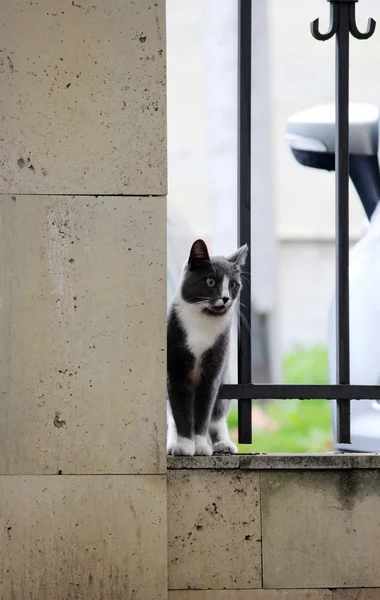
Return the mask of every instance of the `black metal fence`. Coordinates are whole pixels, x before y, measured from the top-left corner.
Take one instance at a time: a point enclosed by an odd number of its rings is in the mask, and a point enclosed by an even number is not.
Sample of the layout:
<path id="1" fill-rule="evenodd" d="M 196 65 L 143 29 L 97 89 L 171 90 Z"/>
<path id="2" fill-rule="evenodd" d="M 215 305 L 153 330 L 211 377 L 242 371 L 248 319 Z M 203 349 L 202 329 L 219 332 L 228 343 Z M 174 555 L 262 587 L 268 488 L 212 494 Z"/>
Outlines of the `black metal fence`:
<path id="1" fill-rule="evenodd" d="M 339 444 L 351 444 L 350 399 L 380 399 L 380 386 L 350 385 L 349 308 L 349 215 L 348 200 L 349 186 L 349 38 L 350 34 L 359 39 L 367 39 L 374 33 L 376 22 L 369 18 L 367 30 L 363 33 L 358 30 L 355 19 L 355 3 L 359 0 L 327 0 L 330 4 L 330 24 L 326 34 L 319 31 L 319 18 L 312 22 L 310 28 L 314 38 L 323 42 L 336 35 L 336 73 L 335 94 L 336 116 L 335 137 L 336 195 L 336 379 L 338 383 L 334 385 L 257 385 L 251 382 L 252 365 L 251 360 L 251 263 L 249 250 L 247 265 L 247 282 L 242 291 L 240 303 L 240 323 L 238 345 L 238 384 L 221 386 L 220 394 L 221 398 L 238 398 L 238 421 L 239 443 L 246 444 L 252 442 L 252 425 L 251 412 L 253 399 L 337 399 L 337 440 Z M 251 48 L 252 0 L 239 0 L 238 71 L 238 236 L 240 245 L 247 243 L 251 250 Z"/>

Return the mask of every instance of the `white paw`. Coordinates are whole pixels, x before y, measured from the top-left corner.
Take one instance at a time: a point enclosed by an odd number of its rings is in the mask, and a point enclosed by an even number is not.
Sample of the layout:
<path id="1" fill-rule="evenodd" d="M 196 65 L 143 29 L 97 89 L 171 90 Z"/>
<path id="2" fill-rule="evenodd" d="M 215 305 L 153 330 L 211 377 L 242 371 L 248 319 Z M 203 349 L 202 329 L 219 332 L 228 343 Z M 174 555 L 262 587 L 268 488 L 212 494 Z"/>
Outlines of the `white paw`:
<path id="1" fill-rule="evenodd" d="M 211 446 L 208 441 L 206 436 L 202 436 L 196 435 L 195 438 L 195 454 L 198 455 L 204 455 L 208 456 L 212 455 L 213 451 Z"/>
<path id="2" fill-rule="evenodd" d="M 195 452 L 195 444 L 193 440 L 186 438 L 178 436 L 177 442 L 174 445 L 172 449 L 172 454 L 176 456 L 193 456 Z"/>
<path id="3" fill-rule="evenodd" d="M 237 453 L 237 448 L 235 444 L 230 440 L 228 439 L 229 440 L 225 440 L 219 441 L 213 444 L 213 451 L 216 453 L 233 454 Z"/>

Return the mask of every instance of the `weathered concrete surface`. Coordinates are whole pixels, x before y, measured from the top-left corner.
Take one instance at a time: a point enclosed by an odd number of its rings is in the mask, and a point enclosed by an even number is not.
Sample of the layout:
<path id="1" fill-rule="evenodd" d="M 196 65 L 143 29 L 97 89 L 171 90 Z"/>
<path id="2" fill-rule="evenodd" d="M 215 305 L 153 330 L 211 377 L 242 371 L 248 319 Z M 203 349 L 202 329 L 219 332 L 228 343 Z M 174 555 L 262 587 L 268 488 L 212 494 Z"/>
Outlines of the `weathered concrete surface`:
<path id="1" fill-rule="evenodd" d="M 165 386 L 166 382 L 166 276 L 165 198 L 9 196 L 0 199 L 0 279 L 1 301 L 0 324 L 0 371 L 1 391 L 0 414 L 0 474 L 26 474 L 161 473 L 166 470 L 165 442 L 166 428 Z"/>
<path id="2" fill-rule="evenodd" d="M 268 588 L 318 588 L 373 587 L 380 586 L 380 571 L 378 563 L 380 548 L 380 470 L 353 470 L 349 471 L 299 471 L 267 472 L 261 474 L 261 486 L 263 569 L 263 587 Z"/>
<path id="3" fill-rule="evenodd" d="M 218 590 L 196 591 L 181 591 L 178 590 L 169 592 L 169 600 L 332 600 L 332 592 L 329 590 Z"/>
<path id="4" fill-rule="evenodd" d="M 1 119 L 0 154 L 1 160 L 0 193 L 95 194 L 118 194 L 133 195 L 166 193 L 165 29 L 165 0 L 116 0 L 112 2 L 48 0 L 29 2 L 14 0 L 0 4 L 1 39 L 0 60 L 0 109 Z"/>
<path id="5" fill-rule="evenodd" d="M 214 471 L 168 471 L 168 542 L 169 564 L 169 589 L 240 589 L 261 587 L 261 544 L 259 475 L 254 473 L 244 474 L 228 470 Z"/>
<path id="6" fill-rule="evenodd" d="M 113 600 L 164 600 L 167 596 L 166 485 L 165 476 L 64 476 L 0 477 L 0 510 L 2 526 L 0 532 L 0 600 Z"/>
<path id="7" fill-rule="evenodd" d="M 380 468 L 380 454 L 348 453 L 327 453 L 325 454 L 245 454 L 222 456 L 224 455 L 214 455 L 210 457 L 201 456 L 191 457 L 168 457 L 168 469 L 236 469 L 251 470 L 316 469 L 369 469 Z"/>
<path id="8" fill-rule="evenodd" d="M 380 588 L 369 588 L 367 589 L 355 589 L 337 590 L 333 590 L 332 600 L 380 600 Z"/>
<path id="9" fill-rule="evenodd" d="M 169 469 L 177 469 L 181 470 L 186 469 L 239 469 L 240 459 L 239 455 L 235 454 L 236 455 L 224 455 L 202 456 L 195 456 L 191 457 L 183 456 L 167 456 L 167 465 Z"/>

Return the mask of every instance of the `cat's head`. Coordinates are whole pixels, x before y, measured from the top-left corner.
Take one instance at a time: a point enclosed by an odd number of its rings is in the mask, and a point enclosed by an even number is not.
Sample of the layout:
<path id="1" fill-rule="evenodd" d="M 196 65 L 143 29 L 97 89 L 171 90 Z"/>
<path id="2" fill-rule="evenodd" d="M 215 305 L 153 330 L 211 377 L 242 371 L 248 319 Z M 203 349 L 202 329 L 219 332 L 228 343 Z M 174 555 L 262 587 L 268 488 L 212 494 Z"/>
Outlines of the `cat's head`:
<path id="1" fill-rule="evenodd" d="M 181 284 L 181 296 L 184 301 L 198 307 L 201 312 L 214 316 L 219 316 L 227 313 L 233 306 L 239 295 L 242 284 L 241 275 L 241 270 L 245 263 L 248 251 L 247 244 L 241 247 L 229 257 L 210 257 L 205 242 L 200 239 L 193 243 L 187 264 L 185 267 Z"/>

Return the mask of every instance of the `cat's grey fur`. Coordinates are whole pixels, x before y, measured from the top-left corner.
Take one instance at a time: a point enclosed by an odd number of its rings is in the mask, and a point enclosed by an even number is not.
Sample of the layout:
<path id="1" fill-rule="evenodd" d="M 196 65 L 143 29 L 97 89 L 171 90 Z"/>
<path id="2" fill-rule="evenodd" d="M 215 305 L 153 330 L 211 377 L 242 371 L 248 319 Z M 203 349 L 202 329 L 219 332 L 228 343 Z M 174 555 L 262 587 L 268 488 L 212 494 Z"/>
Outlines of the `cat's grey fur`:
<path id="1" fill-rule="evenodd" d="M 229 341 L 233 314 L 241 288 L 241 269 L 245 262 L 248 250 L 246 244 L 229 257 L 210 257 L 204 240 L 196 240 L 192 246 L 177 294 L 169 310 L 167 332 L 167 380 L 168 402 L 168 430 L 167 453 L 177 455 L 210 455 L 214 452 L 224 452 L 233 453 L 237 451 L 235 444 L 231 441 L 228 433 L 227 422 L 230 401 L 217 398 L 219 387 L 225 380 L 229 349 Z"/>

